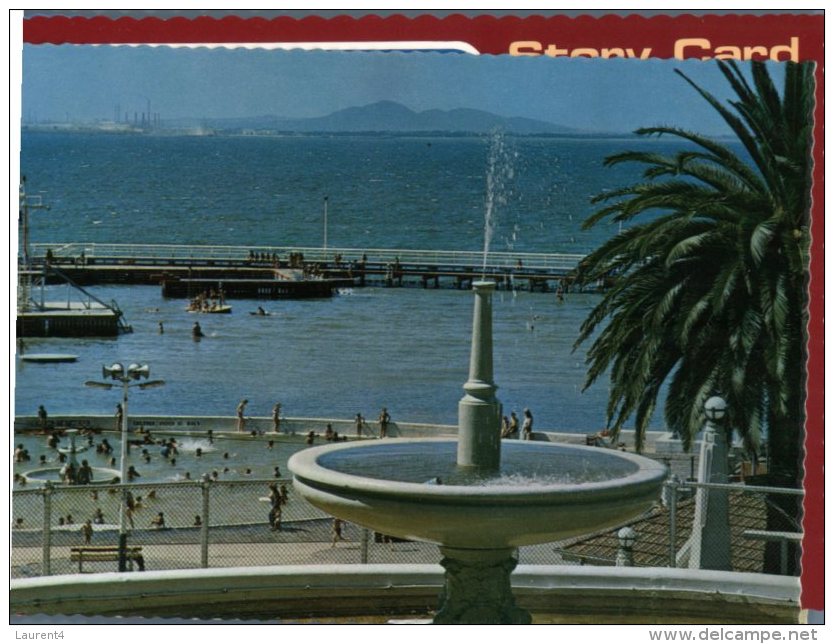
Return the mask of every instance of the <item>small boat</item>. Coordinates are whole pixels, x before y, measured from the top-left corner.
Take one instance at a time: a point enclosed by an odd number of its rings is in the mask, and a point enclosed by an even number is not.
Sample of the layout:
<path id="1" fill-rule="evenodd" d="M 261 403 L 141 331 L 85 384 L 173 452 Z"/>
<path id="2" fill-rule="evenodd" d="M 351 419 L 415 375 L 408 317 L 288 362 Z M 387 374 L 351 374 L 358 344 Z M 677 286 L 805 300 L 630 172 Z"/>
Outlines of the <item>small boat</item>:
<path id="1" fill-rule="evenodd" d="M 260 307 L 255 311 L 250 311 L 249 314 L 253 316 L 256 316 L 265 317 L 273 315 L 271 312 L 266 311 Z"/>
<path id="2" fill-rule="evenodd" d="M 188 306 L 185 310 L 190 313 L 213 314 L 229 314 L 233 311 L 231 305 L 214 305 L 208 307 L 200 308 Z"/>
<path id="3" fill-rule="evenodd" d="M 26 362 L 41 363 L 62 363 L 75 362 L 79 356 L 73 354 L 41 353 L 37 353 L 21 355 L 21 359 Z"/>

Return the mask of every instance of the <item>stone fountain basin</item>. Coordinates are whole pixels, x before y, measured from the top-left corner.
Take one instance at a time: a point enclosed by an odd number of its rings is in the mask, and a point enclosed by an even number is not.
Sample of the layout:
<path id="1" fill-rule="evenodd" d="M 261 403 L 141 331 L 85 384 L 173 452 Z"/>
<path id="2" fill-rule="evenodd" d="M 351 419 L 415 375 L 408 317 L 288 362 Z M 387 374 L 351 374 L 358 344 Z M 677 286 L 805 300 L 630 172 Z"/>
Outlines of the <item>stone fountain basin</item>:
<path id="1" fill-rule="evenodd" d="M 608 528 L 640 515 L 658 501 L 667 470 L 663 464 L 638 455 L 600 448 L 515 440 L 502 441 L 501 474 L 487 481 L 455 466 L 456 439 L 386 439 L 381 441 L 327 445 L 308 449 L 294 455 L 287 464 L 294 476 L 294 489 L 315 506 L 328 513 L 388 535 L 457 548 L 494 549 L 549 542 Z M 443 484 L 429 482 L 439 475 Z"/>
<path id="2" fill-rule="evenodd" d="M 61 468 L 57 467 L 48 467 L 28 471 L 23 473 L 24 477 L 29 484 L 45 484 L 46 482 L 59 483 L 61 482 L 60 474 Z M 120 471 L 112 469 L 97 467 L 92 467 L 94 480 L 89 485 L 99 485 L 112 483 L 115 479 L 119 479 L 120 475 Z"/>

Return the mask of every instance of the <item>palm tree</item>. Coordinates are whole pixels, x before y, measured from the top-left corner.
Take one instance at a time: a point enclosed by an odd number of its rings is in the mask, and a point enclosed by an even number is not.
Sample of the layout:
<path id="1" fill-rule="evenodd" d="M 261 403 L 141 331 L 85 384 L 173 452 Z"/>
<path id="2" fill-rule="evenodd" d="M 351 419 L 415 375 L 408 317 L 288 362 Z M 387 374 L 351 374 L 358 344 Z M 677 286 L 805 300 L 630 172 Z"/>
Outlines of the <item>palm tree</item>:
<path id="1" fill-rule="evenodd" d="M 718 66 L 737 97 L 725 105 L 677 71 L 722 117 L 739 141 L 743 154 L 715 140 L 673 126 L 638 129 L 637 135 L 673 136 L 684 145 L 677 154 L 667 155 L 652 151 L 627 152 L 606 158 L 606 166 L 632 162 L 645 166 L 642 182 L 598 195 L 593 201 L 603 206 L 583 224 L 587 228 L 604 221 L 633 223 L 585 258 L 577 274 L 580 285 L 607 279 L 612 285 L 582 325 L 575 347 L 590 341 L 585 389 L 607 373 L 611 383 L 607 409 L 608 425 L 615 435 L 629 418 L 634 418 L 637 446 L 640 450 L 662 386 L 667 386 L 664 414 L 667 425 L 680 436 L 687 450 L 703 423 L 702 408 L 705 398 L 718 393 L 729 401 L 729 422 L 753 451 L 766 439 L 772 475 L 784 485 L 800 485 L 800 442 L 804 422 L 806 297 L 809 256 L 809 226 L 813 91 L 813 67 L 806 63 L 787 63 L 783 91 L 777 91 L 764 63 L 752 62 L 749 79 L 734 61 L 718 61 Z"/>

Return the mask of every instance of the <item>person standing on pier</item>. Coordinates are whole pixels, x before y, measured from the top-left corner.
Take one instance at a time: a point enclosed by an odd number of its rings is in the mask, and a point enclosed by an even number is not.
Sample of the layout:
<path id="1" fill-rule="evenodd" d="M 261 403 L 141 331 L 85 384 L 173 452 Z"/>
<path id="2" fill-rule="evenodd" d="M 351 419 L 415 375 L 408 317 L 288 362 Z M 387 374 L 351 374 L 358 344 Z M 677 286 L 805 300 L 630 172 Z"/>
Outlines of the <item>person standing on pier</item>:
<path id="1" fill-rule="evenodd" d="M 117 403 L 115 413 L 115 428 L 117 432 L 120 432 L 122 428 L 122 424 L 124 412 L 121 403 Z"/>
<path id="2" fill-rule="evenodd" d="M 533 427 L 533 418 L 532 414 L 529 409 L 525 408 L 523 412 L 524 416 L 524 420 L 522 426 L 522 436 L 523 440 L 531 440 L 531 438 Z"/>
<path id="3" fill-rule="evenodd" d="M 379 425 L 380 438 L 385 438 L 387 435 L 388 427 L 391 418 L 389 413 L 387 412 L 387 408 L 383 407 L 378 419 Z"/>
<path id="4" fill-rule="evenodd" d="M 272 411 L 273 433 L 280 433 L 280 419 L 281 407 L 282 407 L 280 402 L 276 402 L 273 407 Z"/>
<path id="5" fill-rule="evenodd" d="M 245 419 L 244 414 L 246 406 L 248 403 L 248 399 L 242 399 L 237 406 L 236 410 L 237 416 L 237 431 L 241 433 L 245 431 Z"/>
<path id="6" fill-rule="evenodd" d="M 365 422 L 363 417 L 361 413 L 357 413 L 354 420 L 356 431 L 356 436 L 361 436 L 362 432 Z"/>

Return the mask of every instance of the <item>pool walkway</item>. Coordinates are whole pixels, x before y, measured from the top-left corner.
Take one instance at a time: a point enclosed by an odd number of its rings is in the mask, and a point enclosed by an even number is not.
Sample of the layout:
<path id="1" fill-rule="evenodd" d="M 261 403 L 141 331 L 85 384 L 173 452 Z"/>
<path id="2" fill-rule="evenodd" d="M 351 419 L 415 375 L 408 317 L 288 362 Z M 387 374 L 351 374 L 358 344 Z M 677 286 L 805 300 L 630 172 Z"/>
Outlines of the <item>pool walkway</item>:
<path id="1" fill-rule="evenodd" d="M 282 531 L 270 532 L 265 525 L 212 527 L 209 568 L 281 565 L 380 564 L 437 564 L 440 559 L 438 548 L 432 544 L 400 540 L 390 543 L 374 543 L 372 531 L 368 533 L 368 549 L 363 561 L 363 530 L 360 526 L 346 523 L 343 533 L 345 539 L 333 544 L 329 519 L 286 523 Z M 165 543 L 144 543 L 136 532 L 131 532 L 130 545 L 141 545 L 147 570 L 169 570 L 199 568 L 200 544 L 193 534 L 190 538 L 177 535 L 172 530 L 170 535 L 157 534 Z M 40 562 L 43 548 L 33 543 L 26 546 L 14 546 L 11 550 L 11 578 L 41 577 Z M 50 574 L 78 574 L 78 563 L 71 561 L 70 548 L 80 545 L 80 535 L 73 533 L 71 542 L 52 546 Z M 554 564 L 564 563 L 555 542 L 523 547 L 523 561 Z M 85 562 L 84 573 L 114 572 L 117 564 L 110 562 Z"/>

